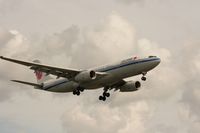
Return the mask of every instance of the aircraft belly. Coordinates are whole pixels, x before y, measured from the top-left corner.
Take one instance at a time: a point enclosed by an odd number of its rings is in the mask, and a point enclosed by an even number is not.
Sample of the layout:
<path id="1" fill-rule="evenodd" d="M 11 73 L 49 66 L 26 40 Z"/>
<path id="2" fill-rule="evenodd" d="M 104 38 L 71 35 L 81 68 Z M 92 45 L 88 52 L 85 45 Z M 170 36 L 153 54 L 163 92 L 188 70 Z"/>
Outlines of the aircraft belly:
<path id="1" fill-rule="evenodd" d="M 64 83 L 56 86 L 49 89 L 48 91 L 57 92 L 72 92 L 74 89 L 74 82 L 73 81 L 69 81 L 69 82 Z"/>
<path id="2" fill-rule="evenodd" d="M 91 82 L 86 83 L 85 82 L 83 86 L 87 89 L 97 89 L 101 87 L 108 86 L 110 84 L 119 80 L 118 78 L 111 75 L 107 76 L 103 78 L 91 81 Z"/>
<path id="3" fill-rule="evenodd" d="M 86 89 L 97 89 L 101 87 L 112 85 L 112 84 L 125 78 L 126 78 L 137 75 L 141 74 L 143 72 L 147 72 L 155 67 L 155 65 L 151 63 L 146 62 L 144 63 L 138 64 L 134 64 L 117 68 L 112 70 L 106 71 L 108 74 L 109 75 L 99 79 L 98 78 L 90 81 L 86 83 L 80 83 L 80 86 L 85 88 Z M 76 83 L 72 81 L 68 81 L 68 82 L 59 85 L 50 89 L 49 91 L 58 92 L 72 92 L 74 89 L 75 88 L 79 86 L 74 86 Z"/>

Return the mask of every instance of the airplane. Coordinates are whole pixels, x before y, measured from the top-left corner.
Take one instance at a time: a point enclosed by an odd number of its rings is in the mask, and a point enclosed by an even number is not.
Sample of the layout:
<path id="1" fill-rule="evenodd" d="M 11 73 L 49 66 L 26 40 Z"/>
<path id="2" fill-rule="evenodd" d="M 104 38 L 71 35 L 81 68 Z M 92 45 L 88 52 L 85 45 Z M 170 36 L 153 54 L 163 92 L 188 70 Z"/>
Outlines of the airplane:
<path id="1" fill-rule="evenodd" d="M 139 90 L 141 86 L 140 81 L 125 81 L 124 79 L 134 76 L 138 75 L 142 75 L 141 80 L 146 81 L 146 74 L 151 70 L 157 66 L 161 61 L 161 59 L 155 56 L 149 56 L 145 58 L 132 57 L 113 64 L 103 66 L 86 70 L 82 70 L 67 68 L 63 68 L 42 64 L 37 60 L 30 62 L 0 56 L 0 60 L 1 59 L 26 66 L 33 70 L 35 74 L 37 79 L 37 83 L 33 83 L 24 81 L 16 80 L 11 80 L 11 81 L 23 84 L 32 86 L 36 89 L 47 91 L 64 93 L 65 92 L 71 92 L 75 95 L 79 96 L 82 91 L 87 90 L 91 90 L 96 89 L 103 88 L 103 94 L 99 96 L 99 100 L 105 101 L 110 95 L 109 91 L 113 89 L 115 91 L 119 90 L 121 92 L 131 92 Z M 57 77 L 56 78 L 52 78 L 51 74 Z"/>

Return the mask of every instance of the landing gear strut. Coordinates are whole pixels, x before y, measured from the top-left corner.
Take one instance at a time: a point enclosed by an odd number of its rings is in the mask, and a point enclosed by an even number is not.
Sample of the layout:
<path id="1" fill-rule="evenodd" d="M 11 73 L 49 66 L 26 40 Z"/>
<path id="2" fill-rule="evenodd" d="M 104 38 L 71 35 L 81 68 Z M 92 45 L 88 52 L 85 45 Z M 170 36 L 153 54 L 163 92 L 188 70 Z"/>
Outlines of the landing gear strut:
<path id="1" fill-rule="evenodd" d="M 84 90 L 85 89 L 81 87 L 77 87 L 77 89 L 73 90 L 73 94 L 79 96 L 81 91 L 82 93 Z"/>
<path id="2" fill-rule="evenodd" d="M 144 72 L 142 73 L 143 77 L 142 75 L 141 80 L 146 81 L 146 77 L 145 77 L 147 73 L 148 72 Z"/>
<path id="3" fill-rule="evenodd" d="M 106 99 L 106 97 L 110 97 L 110 93 L 107 92 L 109 88 L 107 87 L 105 87 L 104 90 L 103 94 L 100 96 L 99 95 L 99 100 L 101 100 L 105 101 Z"/>

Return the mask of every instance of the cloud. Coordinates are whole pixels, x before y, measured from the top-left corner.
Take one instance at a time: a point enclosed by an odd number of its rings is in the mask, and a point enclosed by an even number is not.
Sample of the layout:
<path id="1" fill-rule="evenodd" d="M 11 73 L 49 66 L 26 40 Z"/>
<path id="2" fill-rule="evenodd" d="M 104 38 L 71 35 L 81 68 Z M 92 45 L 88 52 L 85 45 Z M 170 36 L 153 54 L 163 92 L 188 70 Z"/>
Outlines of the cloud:
<path id="1" fill-rule="evenodd" d="M 130 37 L 126 39 L 132 39 L 131 45 L 125 43 L 123 46 L 141 56 L 154 55 L 161 57 L 162 62 L 160 66 L 149 74 L 151 78 L 149 78 L 148 84 L 144 83 L 144 85 L 140 91 L 133 93 L 115 93 L 111 95 L 111 100 L 102 107 L 96 103 L 89 104 L 87 107 L 81 104 L 76 108 L 66 112 L 62 119 L 66 132 L 88 132 L 92 131 L 107 132 L 131 132 L 135 130 L 141 132 L 185 132 L 190 131 L 199 132 L 198 124 L 200 123 L 193 121 L 193 117 L 199 121 L 198 107 L 199 99 L 198 91 L 195 89 L 199 88 L 199 79 L 194 76 L 199 73 L 198 59 L 199 53 L 199 45 L 195 45 L 191 42 L 187 42 L 188 45 L 184 46 L 175 53 L 166 48 L 160 46 L 160 45 L 145 38 L 136 40 L 136 42 Z M 191 113 L 189 114 L 196 113 L 185 118 L 189 121 L 181 121 L 182 115 L 179 109 L 187 109 Z M 110 34 L 109 30 L 98 30 L 103 32 L 99 35 Z M 105 23 L 105 25 L 110 22 L 117 23 L 117 21 L 110 16 L 111 20 Z M 76 128 L 73 126 L 75 123 L 83 124 L 80 128 Z M 105 40 L 111 40 L 114 35 L 119 33 L 113 32 L 111 38 L 105 38 Z M 114 45 L 113 42 L 109 42 L 109 44 L 105 43 L 106 47 Z M 142 107 L 138 114 L 136 111 L 138 106 Z M 100 40 L 95 38 L 95 44 L 98 44 Z M 190 53 L 190 49 L 194 49 L 194 53 Z M 107 117 L 109 117 L 112 122 L 108 122 Z M 102 117 L 100 118 L 96 117 L 95 114 Z M 124 23 L 128 22 L 124 19 L 123 19 Z M 142 109 L 146 109 L 143 113 Z M 135 112 L 133 116 L 131 112 Z M 194 127 L 190 124 L 196 125 Z M 102 129 L 104 126 L 106 130 Z M 188 86 L 192 83 L 192 86 Z M 92 39 L 93 36 L 89 37 Z M 116 116 L 117 120 L 114 119 Z M 110 29 L 110 27 L 105 28 Z M 189 82 L 191 80 L 194 82 Z M 101 121 L 104 122 L 97 123 Z M 178 128 L 183 127 L 185 128 Z"/>
<path id="2" fill-rule="evenodd" d="M 89 28 L 82 29 L 74 25 L 58 33 L 52 35 L 48 35 L 41 39 L 32 40 L 28 39 L 19 32 L 14 30 L 8 31 L 4 30 L 0 30 L 1 37 L 0 39 L 1 45 L 0 53 L 10 57 L 15 57 L 31 61 L 37 58 L 48 64 L 57 65 L 64 67 L 85 68 L 94 67 L 105 63 L 112 62 L 131 56 L 137 55 L 140 57 L 151 55 L 156 55 L 160 57 L 162 61 L 159 66 L 147 75 L 147 82 L 143 82 L 141 90 L 131 93 L 112 92 L 111 97 L 104 103 L 98 101 L 98 97 L 102 92 L 102 90 L 92 91 L 86 91 L 78 98 L 71 96 L 71 94 L 54 94 L 52 99 L 51 95 L 44 98 L 50 98 L 41 105 L 49 103 L 55 99 L 63 98 L 67 106 L 64 106 L 57 101 L 54 106 L 58 108 L 59 116 L 53 113 L 53 116 L 49 115 L 47 110 L 52 110 L 52 105 L 46 106 L 46 109 L 37 112 L 47 114 L 50 122 L 51 118 L 59 118 L 62 124 L 63 132 L 71 133 L 82 132 L 110 132 L 127 133 L 135 131 L 143 133 L 166 132 L 185 132 L 189 131 L 194 132 L 199 132 L 199 109 L 200 97 L 198 89 L 199 87 L 199 81 L 198 77 L 200 70 L 199 62 L 200 52 L 200 47 L 199 42 L 187 42 L 174 52 L 173 47 L 169 49 L 162 46 L 157 43 L 146 38 L 135 38 L 135 28 L 123 17 L 116 13 L 112 13 L 99 24 Z M 17 91 L 13 85 L 4 80 L 22 77 L 27 80 L 33 80 L 32 72 L 28 73 L 24 68 L 17 65 L 11 65 L 1 61 L 0 66 L 1 70 L 0 74 L 1 82 L 0 95 L 1 101 L 10 100 L 13 94 L 18 95 L 25 91 L 26 87 L 17 87 Z M 32 91 L 26 91 L 28 95 L 32 93 L 37 97 L 45 94 L 40 91 L 38 92 Z M 129 80 L 140 80 L 140 76 L 128 79 Z M 35 106 L 42 108 L 39 100 Z M 25 120 L 36 119 L 29 117 Z"/>
<path id="3" fill-rule="evenodd" d="M 14 11 L 18 9 L 21 4 L 22 4 L 23 0 L 17 0 L 19 1 L 11 0 L 0 0 L 0 15 L 8 13 L 11 11 Z"/>
<path id="4" fill-rule="evenodd" d="M 94 30 L 88 29 L 81 31 L 78 26 L 73 25 L 62 32 L 47 36 L 42 39 L 30 40 L 23 35 L 19 32 L 15 30 L 5 31 L 7 30 L 1 30 L 1 42 L 2 42 L 0 51 L 1 55 L 17 58 L 25 60 L 32 61 L 35 59 L 39 59 L 43 62 L 47 64 L 57 65 L 64 67 L 84 68 L 95 67 L 102 64 L 119 60 L 125 57 L 127 57 L 133 53 L 134 33 L 133 27 L 128 23 L 123 20 L 123 18 L 116 13 L 112 13 L 111 16 L 106 18 L 104 22 L 94 27 Z M 19 78 L 19 75 L 25 74 L 22 77 L 27 80 L 33 80 L 32 72 L 28 72 L 28 75 L 24 68 L 15 64 L 7 65 L 7 62 L 0 64 L 0 68 L 5 71 L 1 71 L 1 78 L 9 80 L 12 78 Z M 12 94 L 10 91 L 5 91 L 6 86 L 2 86 L 3 89 L 0 90 L 5 93 L 1 93 L 2 97 L 2 101 L 5 98 L 11 98 L 7 95 Z M 6 82 L 2 81 L 1 80 L 2 84 L 6 84 Z M 119 46 L 123 43 L 125 47 Z M 10 70 L 19 70 L 17 71 L 8 71 Z M 88 59 L 91 62 L 87 62 Z M 51 62 L 48 60 L 51 59 Z"/>
<path id="5" fill-rule="evenodd" d="M 1 29 L 0 32 L 1 37 L 0 38 L 0 44 L 1 42 L 0 49 L 1 56 L 2 55 L 10 57 L 17 57 L 22 55 L 26 55 L 24 54 L 27 53 L 28 46 L 29 47 L 25 37 L 23 35 L 16 31 L 6 31 L 5 29 Z M 10 78 L 14 78 L 18 77 L 15 75 L 21 75 L 21 73 L 24 73 L 22 69 L 17 69 L 18 66 L 14 65 L 8 65 L 4 62 L 1 59 L 0 68 L 2 70 L 6 70 L 0 72 L 0 82 L 1 86 L 0 91 L 0 101 L 9 100 L 13 93 L 14 93 L 19 90 L 17 88 L 19 87 L 13 88 L 11 84 L 7 84 L 10 79 Z M 16 71 L 10 71 L 12 70 L 18 70 Z M 27 77 L 29 76 L 24 76 Z"/>
<path id="6" fill-rule="evenodd" d="M 1 47 L 9 41 L 13 36 L 12 34 L 5 29 L 1 28 L 0 29 L 0 45 L 1 43 L 0 47 Z"/>
<path id="7" fill-rule="evenodd" d="M 143 121 L 140 116 L 141 115 L 148 117 L 148 105 L 144 102 L 142 101 L 134 104 L 130 104 L 133 106 L 127 106 L 124 108 L 113 108 L 113 109 L 109 107 L 109 104 L 105 105 L 106 104 L 97 104 L 88 108 L 86 108 L 81 104 L 70 110 L 66 112 L 62 118 L 63 120 L 63 125 L 66 129 L 66 132 L 72 133 L 83 132 L 95 132 L 99 133 L 104 132 L 106 133 L 111 132 L 118 132 L 120 133 L 131 132 L 133 128 L 139 130 L 136 130 L 142 132 L 146 129 L 145 128 L 143 124 Z M 127 118 L 127 114 L 122 113 L 126 111 L 129 115 Z M 79 125 L 79 128 L 77 128 L 77 125 Z"/>
<path id="8" fill-rule="evenodd" d="M 151 86 L 143 87 L 144 91 L 133 93 L 115 93 L 111 95 L 110 102 L 102 105 L 97 102 L 85 105 L 86 104 L 78 104 L 75 108 L 68 110 L 64 114 L 62 118 L 63 122 L 63 126 L 66 132 L 119 132 L 119 133 L 123 132 L 131 132 L 135 130 L 139 132 L 148 132 L 146 126 L 156 114 L 152 112 L 154 111 L 154 106 L 160 106 L 153 100 L 163 98 L 163 96 L 167 99 L 173 92 L 174 86 L 166 95 L 166 91 L 162 92 L 166 88 L 162 88 L 163 84 L 169 87 L 169 82 L 171 81 L 171 77 L 163 78 L 168 72 L 175 71 L 172 69 L 167 69 L 169 63 L 171 58 L 171 52 L 165 48 L 159 47 L 159 45 L 147 39 L 139 39 L 139 41 L 135 41 L 135 32 L 133 27 L 123 18 L 115 14 L 111 14 L 108 19 L 106 19 L 102 25 L 93 31 L 89 31 L 92 33 L 88 38 L 93 41 L 93 44 L 100 47 L 99 55 L 103 53 L 103 55 L 99 57 L 106 57 L 108 61 L 114 60 L 131 55 L 135 53 L 142 56 L 141 57 L 149 55 L 157 55 L 163 59 L 163 65 L 158 69 L 162 69 L 157 73 L 161 73 L 159 76 L 154 73 L 153 78 L 155 75 L 155 79 L 151 80 L 150 84 L 156 88 L 148 89 Z M 156 131 L 160 128 L 153 124 L 148 128 L 153 128 L 152 132 Z M 170 125 L 166 127 L 164 122 L 161 131 L 166 128 L 170 128 L 172 126 Z M 75 124 L 83 125 L 76 128 Z M 91 95 L 88 96 L 96 98 Z M 158 85 L 158 79 L 160 83 Z M 152 100 L 153 102 L 155 105 L 152 104 Z"/>
<path id="9" fill-rule="evenodd" d="M 127 4 L 137 3 L 144 4 L 146 0 L 115 0 L 118 2 L 123 3 L 129 5 Z"/>

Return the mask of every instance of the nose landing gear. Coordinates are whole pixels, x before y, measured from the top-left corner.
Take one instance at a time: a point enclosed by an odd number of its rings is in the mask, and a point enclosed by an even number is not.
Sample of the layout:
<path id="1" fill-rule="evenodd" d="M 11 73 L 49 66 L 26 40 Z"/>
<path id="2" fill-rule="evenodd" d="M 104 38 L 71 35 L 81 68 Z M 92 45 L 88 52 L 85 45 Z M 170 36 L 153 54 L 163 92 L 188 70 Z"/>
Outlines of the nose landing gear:
<path id="1" fill-rule="evenodd" d="M 143 76 L 141 79 L 141 80 L 146 81 L 146 77 Z"/>
<path id="2" fill-rule="evenodd" d="M 142 73 L 143 77 L 142 75 L 141 80 L 146 81 L 146 77 L 145 77 L 147 73 L 148 72 L 144 72 Z"/>

